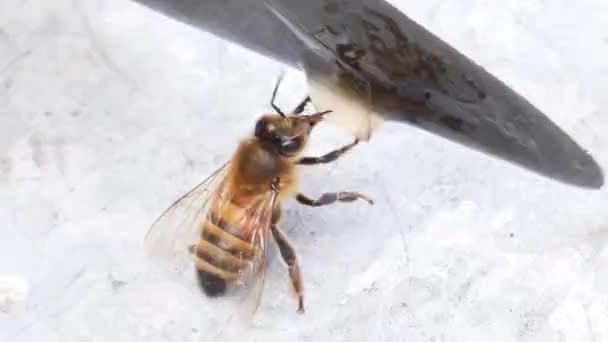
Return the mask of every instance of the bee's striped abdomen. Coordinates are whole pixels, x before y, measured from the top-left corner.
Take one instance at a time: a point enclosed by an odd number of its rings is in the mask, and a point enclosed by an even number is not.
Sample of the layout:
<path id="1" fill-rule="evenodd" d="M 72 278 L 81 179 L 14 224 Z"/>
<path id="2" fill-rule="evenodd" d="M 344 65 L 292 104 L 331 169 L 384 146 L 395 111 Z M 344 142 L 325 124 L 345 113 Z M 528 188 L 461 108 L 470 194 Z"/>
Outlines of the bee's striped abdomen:
<path id="1" fill-rule="evenodd" d="M 227 282 L 237 280 L 248 266 L 254 252 L 250 243 L 246 241 L 247 237 L 239 233 L 244 231 L 240 225 L 246 222 L 243 218 L 244 210 L 231 203 L 223 203 L 220 211 L 213 207 L 209 212 L 203 224 L 201 239 L 195 248 L 197 276 L 201 287 L 208 296 L 215 296 L 222 295 L 225 291 Z"/>

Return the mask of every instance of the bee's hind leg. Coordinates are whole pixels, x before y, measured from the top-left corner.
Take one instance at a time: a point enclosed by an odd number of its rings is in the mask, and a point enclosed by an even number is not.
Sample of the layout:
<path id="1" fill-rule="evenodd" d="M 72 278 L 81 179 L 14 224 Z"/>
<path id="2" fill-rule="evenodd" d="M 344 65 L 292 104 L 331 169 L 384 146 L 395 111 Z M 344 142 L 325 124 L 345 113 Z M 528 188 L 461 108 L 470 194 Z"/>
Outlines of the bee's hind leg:
<path id="1" fill-rule="evenodd" d="M 292 283 L 295 292 L 298 297 L 298 308 L 297 312 L 301 314 L 304 313 L 303 294 L 303 287 L 301 274 L 296 253 L 293 247 L 289 242 L 285 234 L 278 228 L 276 224 L 272 224 L 271 227 L 273 238 L 277 244 L 281 255 L 288 267 L 290 279 Z"/>

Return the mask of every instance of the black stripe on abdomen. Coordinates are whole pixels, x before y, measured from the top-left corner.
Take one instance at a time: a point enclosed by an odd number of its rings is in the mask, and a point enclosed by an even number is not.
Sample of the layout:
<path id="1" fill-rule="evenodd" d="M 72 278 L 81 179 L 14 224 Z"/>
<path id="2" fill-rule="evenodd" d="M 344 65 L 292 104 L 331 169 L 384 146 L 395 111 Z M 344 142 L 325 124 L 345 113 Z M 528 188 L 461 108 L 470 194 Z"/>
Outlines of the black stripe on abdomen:
<path id="1" fill-rule="evenodd" d="M 248 261 L 253 255 L 253 249 L 250 244 L 231 232 L 238 231 L 238 227 L 228 223 L 210 212 L 209 217 L 205 220 L 200 241 L 195 248 L 197 279 L 199 284 L 205 294 L 210 297 L 216 297 L 224 294 L 227 286 L 227 282 L 238 278 L 242 270 L 248 266 Z"/>

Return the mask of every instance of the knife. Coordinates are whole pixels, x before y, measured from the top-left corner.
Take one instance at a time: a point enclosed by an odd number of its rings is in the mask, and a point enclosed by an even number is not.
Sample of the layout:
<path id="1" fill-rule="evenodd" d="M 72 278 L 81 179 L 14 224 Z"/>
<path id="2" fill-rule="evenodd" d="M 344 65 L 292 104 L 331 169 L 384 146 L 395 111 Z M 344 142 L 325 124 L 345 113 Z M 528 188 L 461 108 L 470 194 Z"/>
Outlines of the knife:
<path id="1" fill-rule="evenodd" d="M 166 15 L 303 71 L 306 76 L 311 100 L 318 111 L 332 109 L 332 119 L 361 139 L 369 140 L 384 120 L 404 122 L 486 154 L 500 158 L 552 179 L 583 188 L 597 189 L 602 187 L 604 180 L 602 169 L 592 157 L 542 112 L 500 80 L 385 1 L 376 0 L 133 0 Z"/>

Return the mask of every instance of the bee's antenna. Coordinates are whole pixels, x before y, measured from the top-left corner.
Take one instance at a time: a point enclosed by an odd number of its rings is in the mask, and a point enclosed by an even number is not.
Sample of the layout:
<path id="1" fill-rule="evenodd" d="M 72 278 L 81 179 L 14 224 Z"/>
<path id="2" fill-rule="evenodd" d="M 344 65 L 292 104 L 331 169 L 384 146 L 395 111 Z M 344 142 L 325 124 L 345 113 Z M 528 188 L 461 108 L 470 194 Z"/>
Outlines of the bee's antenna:
<path id="1" fill-rule="evenodd" d="M 280 84 L 283 78 L 284 74 L 283 71 L 279 76 L 273 91 L 272 96 L 270 103 L 271 107 L 279 114 L 283 117 L 285 118 L 286 117 L 282 110 L 274 103 L 278 90 Z"/>

